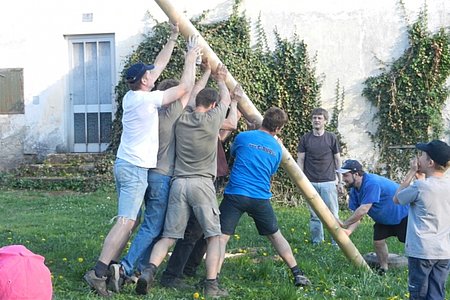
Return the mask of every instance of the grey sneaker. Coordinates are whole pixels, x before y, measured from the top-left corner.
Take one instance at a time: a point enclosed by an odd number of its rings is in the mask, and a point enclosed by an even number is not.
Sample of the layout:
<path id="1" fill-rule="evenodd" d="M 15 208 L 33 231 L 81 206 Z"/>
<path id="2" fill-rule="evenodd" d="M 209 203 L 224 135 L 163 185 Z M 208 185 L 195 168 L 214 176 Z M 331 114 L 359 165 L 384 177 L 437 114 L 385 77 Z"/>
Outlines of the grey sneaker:
<path id="1" fill-rule="evenodd" d="M 113 296 L 111 292 L 107 290 L 106 283 L 106 281 L 107 277 L 100 277 L 102 278 L 97 277 L 94 270 L 90 270 L 84 275 L 84 279 L 91 288 L 97 292 L 97 294 L 103 297 L 108 297 Z"/>
<path id="2" fill-rule="evenodd" d="M 294 278 L 294 285 L 297 286 L 307 286 L 311 285 L 311 283 L 309 279 L 302 273 L 301 274 L 295 275 Z"/>
<path id="3" fill-rule="evenodd" d="M 109 267 L 109 275 L 107 281 L 107 286 L 108 290 L 110 290 L 114 292 L 119 293 L 121 288 L 123 287 L 125 280 L 125 275 L 122 266 L 119 264 L 111 264 Z"/>
<path id="4" fill-rule="evenodd" d="M 150 287 L 154 280 L 155 274 L 155 269 L 153 268 L 146 268 L 142 273 L 137 282 L 135 290 L 137 294 L 142 295 L 146 295 L 148 292 L 148 288 Z"/>
<path id="5" fill-rule="evenodd" d="M 204 283 L 204 294 L 213 298 L 228 297 L 229 295 L 229 293 L 224 289 L 220 288 L 217 279 L 212 281 L 210 280 L 205 280 Z"/>

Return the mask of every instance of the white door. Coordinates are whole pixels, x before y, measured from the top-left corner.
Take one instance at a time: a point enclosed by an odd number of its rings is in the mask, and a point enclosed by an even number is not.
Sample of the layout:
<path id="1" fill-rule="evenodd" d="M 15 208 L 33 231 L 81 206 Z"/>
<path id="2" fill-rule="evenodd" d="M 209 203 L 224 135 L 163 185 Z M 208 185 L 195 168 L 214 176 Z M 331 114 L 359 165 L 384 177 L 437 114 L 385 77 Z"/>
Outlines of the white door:
<path id="1" fill-rule="evenodd" d="M 114 35 L 98 35 L 78 36 L 68 36 L 70 60 L 69 88 L 70 112 L 69 121 L 69 140 L 71 152 L 101 152 L 105 150 L 110 142 L 112 125 L 114 96 L 113 76 L 114 72 Z"/>

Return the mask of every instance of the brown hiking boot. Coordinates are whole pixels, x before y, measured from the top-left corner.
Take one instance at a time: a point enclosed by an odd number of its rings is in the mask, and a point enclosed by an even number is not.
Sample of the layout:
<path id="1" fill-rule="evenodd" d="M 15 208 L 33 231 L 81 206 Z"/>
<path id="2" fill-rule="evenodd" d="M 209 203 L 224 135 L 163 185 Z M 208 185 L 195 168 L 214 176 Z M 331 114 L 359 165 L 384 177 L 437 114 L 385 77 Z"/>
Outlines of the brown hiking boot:
<path id="1" fill-rule="evenodd" d="M 213 298 L 228 297 L 229 295 L 229 293 L 224 289 L 220 288 L 217 279 L 213 280 L 205 280 L 204 283 L 204 294 Z"/>
<path id="2" fill-rule="evenodd" d="M 148 289 L 151 285 L 153 283 L 156 271 L 156 269 L 154 268 L 146 268 L 142 273 L 137 282 L 136 287 L 136 293 L 140 295 L 145 295 L 148 293 Z"/>
<path id="3" fill-rule="evenodd" d="M 108 297 L 113 296 L 111 292 L 107 290 L 106 285 L 106 281 L 107 277 L 100 277 L 102 278 L 97 277 L 94 270 L 90 270 L 84 275 L 84 279 L 91 288 L 97 292 L 97 294 L 103 297 Z"/>

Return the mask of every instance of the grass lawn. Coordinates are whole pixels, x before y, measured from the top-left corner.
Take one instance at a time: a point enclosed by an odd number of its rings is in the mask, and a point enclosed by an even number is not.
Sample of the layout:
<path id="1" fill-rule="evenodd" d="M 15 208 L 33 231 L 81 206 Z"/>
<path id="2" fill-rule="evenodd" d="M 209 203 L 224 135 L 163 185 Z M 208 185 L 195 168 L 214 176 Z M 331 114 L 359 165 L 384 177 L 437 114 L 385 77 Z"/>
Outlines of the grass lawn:
<path id="1" fill-rule="evenodd" d="M 318 246 L 312 246 L 309 241 L 308 219 L 309 215 L 306 207 L 292 208 L 275 207 L 282 232 L 290 243 L 300 266 L 314 284 L 309 288 L 296 288 L 292 285 L 290 271 L 275 254 L 267 239 L 258 235 L 253 223 L 248 216 L 243 217 L 235 235 L 230 239 L 227 251 L 244 255 L 226 260 L 221 275 L 221 281 L 230 293 L 230 299 L 407 299 L 407 269 L 391 269 L 386 277 L 382 277 L 357 269 L 348 261 L 340 250 L 334 248 L 328 243 Z M 82 280 L 83 274 L 94 265 L 99 255 L 104 238 L 111 226 L 110 219 L 116 214 L 116 198 L 114 190 L 84 194 L 69 192 L 24 191 L 0 190 L 0 246 L 15 244 L 22 244 L 32 251 L 45 257 L 53 278 L 54 299 L 98 299 Z M 199 299 L 203 298 L 200 290 L 180 291 L 162 288 L 158 282 L 147 296 L 139 299 L 193 299 L 196 292 L 200 293 Z M 372 223 L 367 217 L 351 238 L 362 254 L 372 252 Z M 126 286 L 122 293 L 115 295 L 114 299 L 135 299 L 134 286 Z M 391 237 L 388 241 L 391 253 L 403 253 L 403 245 Z M 188 278 L 188 282 L 194 284 L 202 278 Z M 350 212 L 344 211 L 343 218 L 347 217 Z M 198 272 L 204 275 L 204 267 Z"/>

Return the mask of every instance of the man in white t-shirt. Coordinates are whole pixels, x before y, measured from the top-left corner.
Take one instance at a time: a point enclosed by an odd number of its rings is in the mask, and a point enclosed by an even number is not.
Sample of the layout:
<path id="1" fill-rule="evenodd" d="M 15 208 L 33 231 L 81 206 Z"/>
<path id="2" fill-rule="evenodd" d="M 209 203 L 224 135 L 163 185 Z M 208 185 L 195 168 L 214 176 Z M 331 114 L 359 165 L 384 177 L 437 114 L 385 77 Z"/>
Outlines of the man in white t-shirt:
<path id="1" fill-rule="evenodd" d="M 124 97 L 122 105 L 123 109 L 122 125 L 123 129 L 114 169 L 118 199 L 118 211 L 117 220 L 105 239 L 100 256 L 94 268 L 84 275 L 85 282 L 101 296 L 111 296 L 111 292 L 107 290 L 106 285 L 108 266 L 113 258 L 118 257 L 124 246 L 128 241 L 136 221 L 144 196 L 147 186 L 147 169 L 156 167 L 158 147 L 158 108 L 163 105 L 168 104 L 180 98 L 191 90 L 194 84 L 195 76 L 195 62 L 200 53 L 200 47 L 194 47 L 186 53 L 184 69 L 179 85 L 164 91 L 156 91 L 150 92 L 159 76 L 166 66 L 171 56 L 178 34 L 178 26 L 174 26 L 168 42 L 158 55 L 153 65 L 148 65 L 141 62 L 134 64 L 126 70 L 126 81 L 130 89 Z"/>

